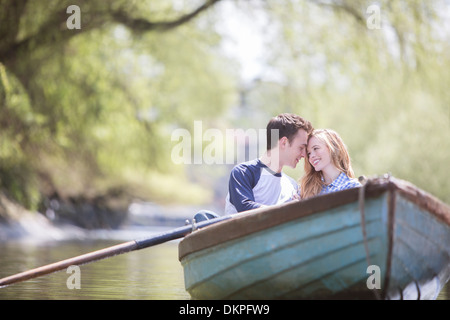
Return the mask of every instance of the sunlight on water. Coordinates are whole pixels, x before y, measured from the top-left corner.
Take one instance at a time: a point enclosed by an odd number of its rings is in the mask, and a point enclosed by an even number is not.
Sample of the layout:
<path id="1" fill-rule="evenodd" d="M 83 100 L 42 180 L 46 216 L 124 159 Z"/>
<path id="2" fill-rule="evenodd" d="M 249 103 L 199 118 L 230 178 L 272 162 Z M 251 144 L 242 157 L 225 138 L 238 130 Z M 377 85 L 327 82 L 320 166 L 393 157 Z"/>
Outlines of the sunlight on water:
<path id="1" fill-rule="evenodd" d="M 448 282 L 439 294 L 437 298 L 437 300 L 450 300 L 450 282 Z"/>
<path id="2" fill-rule="evenodd" d="M 177 257 L 177 242 L 172 242 L 120 255 L 85 265 L 80 266 L 81 289 L 69 289 L 66 283 L 71 275 L 64 270 L 51 274 L 19 283 L 0 289 L 0 299 L 125 299 L 160 299 L 175 300 L 190 299 L 189 295 L 184 289 L 183 271 Z M 87 245 L 79 242 L 70 242 L 51 246 L 25 246 L 18 244 L 0 245 L 0 277 L 4 277 L 39 266 L 113 245 L 118 242 L 95 241 Z"/>

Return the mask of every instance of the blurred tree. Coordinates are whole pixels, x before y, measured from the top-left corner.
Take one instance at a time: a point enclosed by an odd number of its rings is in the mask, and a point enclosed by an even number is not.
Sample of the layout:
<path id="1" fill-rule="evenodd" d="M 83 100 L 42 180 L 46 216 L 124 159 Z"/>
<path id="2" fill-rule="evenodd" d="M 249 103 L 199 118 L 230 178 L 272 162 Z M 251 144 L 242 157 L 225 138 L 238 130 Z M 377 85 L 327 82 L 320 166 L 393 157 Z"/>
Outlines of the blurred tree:
<path id="1" fill-rule="evenodd" d="M 68 195 L 102 193 L 128 186 L 135 194 L 152 195 L 154 199 L 192 201 L 211 196 L 202 189 L 184 187 L 183 167 L 170 165 L 170 130 L 181 127 L 192 130 L 193 120 L 203 120 L 205 129 L 209 121 L 217 127 L 226 128 L 227 123 L 222 111 L 236 110 L 234 70 L 219 48 L 220 38 L 213 24 L 221 17 L 213 9 L 220 0 L 166 1 L 162 0 L 126 1 L 0 0 L 0 184 L 23 203 L 36 204 L 41 192 L 48 194 L 56 192 Z M 414 183 L 450 203 L 450 181 L 446 167 L 450 154 L 450 95 L 447 87 L 450 80 L 450 48 L 449 3 L 444 0 L 381 0 L 374 3 L 364 0 L 284 0 L 254 2 L 240 1 L 242 12 L 262 7 L 268 21 L 264 34 L 270 42 L 265 49 L 266 67 L 245 93 L 245 119 L 233 119 L 233 126 L 259 126 L 266 118 L 281 112 L 296 112 L 311 120 L 315 127 L 330 127 L 338 131 L 349 146 L 357 174 L 372 175 L 388 172 Z M 69 30 L 66 25 L 68 6 L 73 4 L 81 7 L 81 29 Z M 380 28 L 370 28 L 368 22 L 374 12 L 367 9 L 374 5 L 379 7 Z M 300 171 L 290 173 L 299 178 Z"/>
<path id="2" fill-rule="evenodd" d="M 448 90 L 450 61 L 450 7 L 448 1 L 439 0 L 427 1 L 406 0 L 378 1 L 374 4 L 380 8 L 380 29 L 368 28 L 368 20 L 372 13 L 367 9 L 375 3 L 363 0 L 290 0 L 281 2 L 266 2 L 266 11 L 271 20 L 270 28 L 274 45 L 268 53 L 266 73 L 261 74 L 261 83 L 266 79 L 279 79 L 274 83 L 268 83 L 253 95 L 253 103 L 269 113 L 277 113 L 285 110 L 297 112 L 311 120 L 316 128 L 330 127 L 338 131 L 349 146 L 357 174 L 369 176 L 389 172 L 394 176 L 408 180 L 450 203 L 450 181 L 447 166 L 450 154 L 450 95 Z"/>
<path id="3" fill-rule="evenodd" d="M 0 186 L 26 206 L 35 208 L 42 193 L 49 196 L 55 193 L 62 197 L 82 195 L 92 197 L 129 185 L 139 195 L 165 199 L 198 201 L 200 197 L 209 197 L 202 189 L 190 188 L 174 195 L 173 188 L 183 186 L 183 178 L 164 179 L 159 172 L 181 173 L 182 168 L 169 168 L 170 152 L 168 144 L 171 128 L 181 125 L 191 126 L 194 119 L 212 117 L 225 108 L 232 79 L 224 64 L 225 59 L 214 50 L 220 38 L 211 27 L 208 18 L 199 21 L 194 19 L 216 4 L 220 0 L 206 0 L 196 6 L 160 0 L 132 1 L 0 0 Z M 66 12 L 68 6 L 75 4 L 81 8 L 81 29 L 68 29 L 66 21 L 71 14 Z M 207 88 L 214 82 L 214 89 Z"/>

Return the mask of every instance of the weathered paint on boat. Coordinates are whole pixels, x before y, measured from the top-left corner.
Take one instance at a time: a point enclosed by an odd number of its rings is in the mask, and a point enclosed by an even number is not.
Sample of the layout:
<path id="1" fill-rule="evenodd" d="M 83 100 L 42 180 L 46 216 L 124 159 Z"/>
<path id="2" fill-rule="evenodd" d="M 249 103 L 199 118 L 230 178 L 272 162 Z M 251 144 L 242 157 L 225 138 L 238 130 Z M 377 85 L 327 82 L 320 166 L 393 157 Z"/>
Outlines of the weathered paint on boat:
<path id="1" fill-rule="evenodd" d="M 327 299 L 338 298 L 361 299 L 375 298 L 392 299 L 435 299 L 443 286 L 450 277 L 450 208 L 439 200 L 406 182 L 392 178 L 370 180 L 363 187 L 347 190 L 287 204 L 254 210 L 195 232 L 179 243 L 179 257 L 184 270 L 186 291 L 195 299 Z M 367 283 L 375 285 L 378 274 L 367 268 L 371 264 L 379 267 L 380 289 L 369 289 Z"/>

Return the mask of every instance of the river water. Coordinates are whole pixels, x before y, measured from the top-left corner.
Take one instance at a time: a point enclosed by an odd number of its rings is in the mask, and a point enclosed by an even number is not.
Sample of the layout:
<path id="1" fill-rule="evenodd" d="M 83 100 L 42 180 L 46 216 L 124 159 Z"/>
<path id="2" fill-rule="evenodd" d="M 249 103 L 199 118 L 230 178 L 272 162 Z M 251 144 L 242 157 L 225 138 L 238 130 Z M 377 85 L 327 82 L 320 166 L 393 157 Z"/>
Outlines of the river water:
<path id="1" fill-rule="evenodd" d="M 80 289 L 72 288 L 75 281 L 68 281 L 72 274 L 65 270 L 12 285 L 0 289 L 0 300 L 16 299 L 23 300 L 75 300 L 79 299 L 88 300 L 105 300 L 110 299 L 131 300 L 186 300 L 191 298 L 184 288 L 183 270 L 178 260 L 178 241 L 172 241 L 160 245 L 116 256 L 88 264 L 80 266 L 79 279 Z M 58 261 L 127 241 L 130 239 L 117 240 L 93 239 L 35 242 L 31 241 L 5 242 L 0 243 L 0 278 Z M 438 300 L 450 300 L 450 283 L 438 296 Z"/>
<path id="2" fill-rule="evenodd" d="M 58 272 L 8 286 L 0 289 L 0 299 L 16 299 L 75 300 L 79 299 L 90 300 L 118 299 L 123 300 L 131 299 L 135 300 L 150 299 L 178 300 L 189 299 L 189 295 L 184 289 L 183 271 L 177 257 L 177 242 L 172 241 L 158 246 L 127 253 L 80 266 L 79 273 L 79 281 L 75 280 L 75 271 L 68 273 L 66 269 Z M 4 243 L 0 245 L 0 278 L 40 266 L 110 246 L 119 243 L 116 241 L 94 240 L 89 241 L 65 241 L 61 243 L 35 245 L 15 243 Z M 76 283 L 80 283 L 80 289 L 75 288 Z"/>

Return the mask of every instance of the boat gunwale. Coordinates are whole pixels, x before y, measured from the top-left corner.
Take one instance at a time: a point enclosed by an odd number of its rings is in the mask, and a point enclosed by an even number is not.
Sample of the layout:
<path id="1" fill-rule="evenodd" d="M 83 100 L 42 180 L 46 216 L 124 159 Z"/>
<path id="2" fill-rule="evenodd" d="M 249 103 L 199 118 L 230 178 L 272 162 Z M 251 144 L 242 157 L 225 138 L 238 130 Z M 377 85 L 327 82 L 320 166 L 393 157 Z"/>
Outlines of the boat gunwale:
<path id="1" fill-rule="evenodd" d="M 358 201 L 360 187 L 318 196 L 303 200 L 251 210 L 243 215 L 239 215 L 231 219 L 220 222 L 194 232 L 185 237 L 179 244 L 179 261 L 190 254 L 232 240 L 236 239 L 288 222 L 315 214 L 354 202 Z M 386 192 L 398 193 L 425 210 L 450 227 L 450 207 L 437 198 L 406 181 L 390 177 L 388 178 L 377 178 L 367 180 L 364 185 L 364 198 L 375 198 Z"/>

